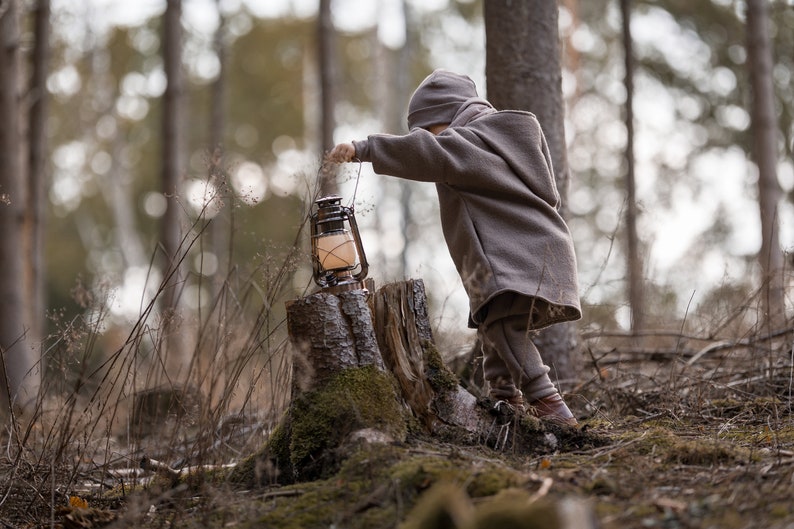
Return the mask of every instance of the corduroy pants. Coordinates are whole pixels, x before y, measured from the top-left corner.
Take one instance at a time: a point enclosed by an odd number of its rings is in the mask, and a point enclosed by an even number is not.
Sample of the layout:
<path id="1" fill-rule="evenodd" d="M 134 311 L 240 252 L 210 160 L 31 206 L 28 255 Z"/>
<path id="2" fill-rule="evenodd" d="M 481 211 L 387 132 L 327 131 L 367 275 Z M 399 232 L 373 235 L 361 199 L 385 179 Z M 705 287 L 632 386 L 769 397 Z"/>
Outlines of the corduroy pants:
<path id="1" fill-rule="evenodd" d="M 489 383 L 489 397 L 500 400 L 515 398 L 523 393 L 526 402 L 530 403 L 539 399 L 555 394 L 557 390 L 548 376 L 549 367 L 544 364 L 539 352 L 531 339 L 532 330 L 528 329 L 532 307 L 532 298 L 511 293 L 504 293 L 493 299 L 488 305 L 483 320 L 478 326 L 478 332 L 482 345 L 484 378 Z"/>

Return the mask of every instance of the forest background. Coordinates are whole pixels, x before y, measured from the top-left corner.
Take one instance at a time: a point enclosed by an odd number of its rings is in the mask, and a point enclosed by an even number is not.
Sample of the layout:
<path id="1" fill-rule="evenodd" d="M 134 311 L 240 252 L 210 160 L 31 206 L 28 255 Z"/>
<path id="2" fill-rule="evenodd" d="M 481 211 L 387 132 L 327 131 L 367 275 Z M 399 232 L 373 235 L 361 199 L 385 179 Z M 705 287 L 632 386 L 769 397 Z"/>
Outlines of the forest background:
<path id="1" fill-rule="evenodd" d="M 791 272 L 794 237 L 793 91 L 794 7 L 791 1 L 463 0 L 156 0 L 126 1 L 0 0 L 0 336 L 4 435 L 0 471 L 0 522 L 10 527 L 95 527 L 122 518 L 132 526 L 226 526 L 246 521 L 277 527 L 395 527 L 433 482 L 457 482 L 481 509 L 518 486 L 526 501 L 507 504 L 532 508 L 542 499 L 586 498 L 605 527 L 791 527 L 794 460 Z M 290 486 L 299 449 L 273 462 L 266 449 L 282 439 L 290 413 L 307 400 L 292 397 L 313 370 L 287 339 L 286 302 L 314 292 L 307 222 L 315 197 L 333 191 L 355 206 L 375 287 L 409 278 L 424 279 L 435 345 L 461 382 L 476 396 L 478 382 L 460 367 L 476 357 L 462 289 L 443 244 L 433 186 L 376 176 L 368 165 L 323 166 L 321 154 L 334 144 L 378 132 L 405 132 L 405 107 L 414 87 L 437 66 L 467 73 L 494 103 L 532 109 L 544 126 L 578 256 L 584 320 L 535 337 L 582 428 L 564 432 L 545 448 L 495 450 L 491 432 L 471 443 L 430 435 L 405 418 L 406 442 L 366 448 L 332 478 Z M 325 444 L 369 413 L 380 421 L 388 403 L 347 387 L 327 415 L 312 411 L 305 438 L 320 462 L 344 453 Z M 435 355 L 423 374 L 442 371 Z"/>
<path id="2" fill-rule="evenodd" d="M 18 81 L 21 86 L 35 74 L 35 8 L 47 4 L 46 128 L 41 198 L 42 253 L 26 262 L 29 278 L 25 307 L 8 309 L 31 314 L 27 341 L 45 376 L 65 373 L 59 384 L 99 369 L 142 321 L 157 328 L 167 322 L 150 303 L 162 292 L 162 223 L 180 226 L 179 318 L 188 323 L 179 334 L 189 350 L 200 341 L 201 320 L 214 310 L 218 291 L 235 292 L 234 304 L 256 324 L 274 328 L 267 340 L 283 341 L 283 300 L 305 294 L 312 286 L 308 245 L 296 242 L 314 196 L 322 152 L 329 147 L 328 123 L 334 141 L 344 141 L 375 132 L 404 132 L 405 106 L 412 90 L 432 68 L 442 67 L 470 74 L 486 97 L 482 1 L 335 1 L 331 12 L 333 45 L 317 46 L 318 10 L 315 2 L 190 1 L 184 3 L 180 24 L 184 32 L 179 64 L 184 70 L 185 137 L 179 139 L 179 188 L 171 194 L 162 191 L 163 103 L 168 97 L 162 37 L 164 2 L 34 2 L 18 2 L 23 62 Z M 752 332 L 763 321 L 758 258 L 762 237 L 752 139 L 743 2 L 720 0 L 690 4 L 670 0 L 633 3 L 631 21 L 635 59 L 632 137 L 641 274 L 645 297 L 639 310 L 647 327 L 710 334 L 730 320 L 738 334 Z M 628 258 L 625 246 L 627 150 L 625 55 L 620 5 L 615 1 L 569 1 L 560 4 L 566 139 L 571 178 L 566 211 L 577 250 L 585 318 L 579 329 L 586 333 L 632 332 L 632 310 L 627 295 Z M 339 191 L 346 200 L 354 199 L 372 276 L 379 283 L 416 276 L 427 282 L 433 320 L 445 352 L 468 349 L 474 337 L 465 329 L 466 300 L 440 234 L 433 186 L 379 177 L 367 165 L 343 171 Z M 777 164 L 779 242 L 786 256 L 785 282 L 791 283 L 791 249 L 794 245 L 794 168 L 792 150 L 794 95 L 791 90 L 794 11 L 790 1 L 770 2 Z M 324 115 L 322 57 L 332 49 L 332 116 Z M 171 199 L 178 205 L 178 221 L 164 220 Z M 22 99 L 25 111 L 41 99 L 31 90 Z M 88 328 L 92 347 L 69 335 Z M 141 351 L 156 356 L 156 339 Z M 258 321 L 265 306 L 268 322 Z"/>

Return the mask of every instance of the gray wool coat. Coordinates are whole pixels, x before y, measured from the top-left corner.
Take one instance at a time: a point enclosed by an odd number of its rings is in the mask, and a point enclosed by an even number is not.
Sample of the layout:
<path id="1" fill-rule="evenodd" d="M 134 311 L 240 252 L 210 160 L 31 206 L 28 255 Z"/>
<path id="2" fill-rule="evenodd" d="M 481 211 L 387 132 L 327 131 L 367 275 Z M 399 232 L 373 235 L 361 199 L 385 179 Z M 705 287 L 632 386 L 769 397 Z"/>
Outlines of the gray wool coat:
<path id="1" fill-rule="evenodd" d="M 528 297 L 532 307 L 529 328 L 539 329 L 558 322 L 574 320 L 581 317 L 575 253 L 570 232 L 559 212 L 560 198 L 555 182 L 547 144 L 535 115 L 521 111 L 498 111 L 480 104 L 478 112 L 468 112 L 468 117 L 454 120 L 449 128 L 437 135 L 420 128 L 401 136 L 380 134 L 370 135 L 367 140 L 353 142 L 358 159 L 371 162 L 376 173 L 436 184 L 443 232 L 451 255 L 470 300 L 470 327 L 482 322 L 489 301 L 501 293 L 512 292 Z"/>

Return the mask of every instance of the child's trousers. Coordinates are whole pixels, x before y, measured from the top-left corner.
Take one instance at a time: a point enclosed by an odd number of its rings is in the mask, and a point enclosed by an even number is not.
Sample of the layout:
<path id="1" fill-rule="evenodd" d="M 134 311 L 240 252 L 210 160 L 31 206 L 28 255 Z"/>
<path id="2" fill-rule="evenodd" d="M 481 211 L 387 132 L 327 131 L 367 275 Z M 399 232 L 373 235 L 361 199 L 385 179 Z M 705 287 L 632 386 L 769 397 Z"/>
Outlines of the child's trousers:
<path id="1" fill-rule="evenodd" d="M 483 347 L 483 374 L 490 387 L 489 397 L 499 400 L 515 400 L 523 393 L 525 400 L 530 403 L 558 392 L 548 376 L 549 368 L 544 363 L 537 348 L 530 338 L 531 332 L 528 327 L 532 310 L 532 298 L 505 292 L 489 302 L 484 319 L 478 326 L 478 331 Z"/>

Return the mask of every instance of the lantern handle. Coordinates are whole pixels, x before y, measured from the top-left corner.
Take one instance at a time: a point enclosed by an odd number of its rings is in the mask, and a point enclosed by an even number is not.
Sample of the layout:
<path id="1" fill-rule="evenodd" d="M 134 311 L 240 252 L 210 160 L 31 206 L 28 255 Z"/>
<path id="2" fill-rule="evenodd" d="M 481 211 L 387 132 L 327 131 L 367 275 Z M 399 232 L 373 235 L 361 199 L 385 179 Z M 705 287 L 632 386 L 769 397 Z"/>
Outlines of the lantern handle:
<path id="1" fill-rule="evenodd" d="M 356 196 L 358 188 L 360 177 L 363 165 L 363 163 L 359 158 L 355 158 L 351 161 L 358 163 L 358 168 L 354 190 L 350 203 L 349 208 L 353 209 Z"/>
<path id="2" fill-rule="evenodd" d="M 353 196 L 352 196 L 349 207 L 352 209 L 354 204 L 357 193 L 359 183 L 362 169 L 363 165 L 363 161 L 356 157 L 351 160 L 351 162 L 358 163 L 358 168 L 354 190 Z M 324 166 L 327 162 L 323 160 L 318 171 L 318 182 Z M 322 191 L 322 190 L 318 188 L 315 193 L 314 202 L 318 199 Z"/>

